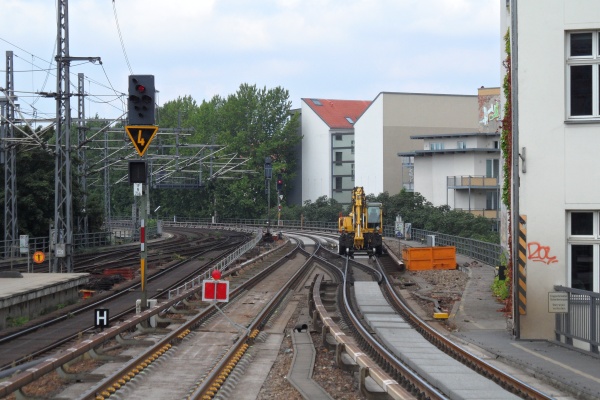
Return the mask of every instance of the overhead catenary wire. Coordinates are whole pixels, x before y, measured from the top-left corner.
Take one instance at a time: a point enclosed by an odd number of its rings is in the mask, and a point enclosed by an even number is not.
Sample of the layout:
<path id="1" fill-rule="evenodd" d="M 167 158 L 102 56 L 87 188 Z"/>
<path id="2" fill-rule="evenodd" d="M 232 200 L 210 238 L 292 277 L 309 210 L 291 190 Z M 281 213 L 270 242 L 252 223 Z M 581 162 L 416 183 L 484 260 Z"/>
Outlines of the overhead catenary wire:
<path id="1" fill-rule="evenodd" d="M 121 30 L 120 29 L 116 7 L 116 3 L 115 0 L 112 0 L 114 17 L 115 17 L 115 21 L 120 41 L 125 60 L 129 70 L 130 74 L 133 75 L 133 71 L 130 64 L 125 47 L 125 46 Z"/>

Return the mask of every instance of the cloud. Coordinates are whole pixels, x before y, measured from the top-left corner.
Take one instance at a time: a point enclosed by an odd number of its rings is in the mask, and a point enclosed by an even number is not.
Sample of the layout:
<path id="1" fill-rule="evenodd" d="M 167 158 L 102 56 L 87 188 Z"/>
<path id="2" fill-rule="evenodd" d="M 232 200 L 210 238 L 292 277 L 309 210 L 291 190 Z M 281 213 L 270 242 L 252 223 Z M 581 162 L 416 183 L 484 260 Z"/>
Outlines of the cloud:
<path id="1" fill-rule="evenodd" d="M 217 95 L 233 94 L 242 83 L 289 89 L 292 102 L 299 107 L 301 97 L 372 99 L 381 91 L 394 91 L 475 93 L 480 85 L 499 85 L 500 56 L 499 5 L 497 0 L 266 0 L 258 2 L 243 0 L 114 0 L 121 34 L 119 38 L 112 0 L 77 0 L 69 3 L 70 51 L 71 56 L 101 56 L 103 65 L 76 65 L 72 69 L 74 83 L 78 72 L 84 72 L 95 94 L 115 98 L 111 85 L 118 92 L 125 92 L 129 70 L 121 44 L 121 37 L 133 72 L 155 74 L 162 103 L 189 94 L 199 102 Z M 43 0 L 3 0 L 3 31 L 0 37 L 12 45 L 0 40 L 0 50 L 15 50 L 15 69 L 20 71 L 15 78 L 16 85 L 29 91 L 41 88 L 46 78 L 46 73 L 32 71 L 30 52 L 46 61 L 36 60 L 36 66 L 45 67 L 51 58 L 56 36 L 56 3 Z M 92 102 L 92 112 L 116 114 L 115 108 Z M 50 77 L 49 87 L 55 87 L 54 77 Z"/>

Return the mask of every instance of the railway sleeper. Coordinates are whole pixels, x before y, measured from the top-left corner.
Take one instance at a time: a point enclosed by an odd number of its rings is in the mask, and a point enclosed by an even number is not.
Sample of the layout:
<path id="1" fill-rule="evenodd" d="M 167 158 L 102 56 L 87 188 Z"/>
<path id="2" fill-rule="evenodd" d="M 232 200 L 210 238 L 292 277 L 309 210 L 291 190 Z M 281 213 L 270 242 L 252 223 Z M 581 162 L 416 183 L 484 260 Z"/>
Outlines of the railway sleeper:
<path id="1" fill-rule="evenodd" d="M 158 314 L 154 317 L 156 317 L 156 322 L 159 323 L 164 324 L 162 323 L 171 324 L 180 324 L 181 322 L 161 315 L 159 314 Z"/>
<path id="2" fill-rule="evenodd" d="M 73 373 L 66 370 L 66 369 L 70 363 L 59 366 L 56 370 L 59 376 L 63 379 L 73 382 L 97 382 L 105 378 L 105 375 L 101 374 L 94 374 L 85 372 L 83 373 Z"/>
<path id="3" fill-rule="evenodd" d="M 149 346 L 154 344 L 154 342 L 149 340 L 125 339 L 120 333 L 115 336 L 115 340 L 120 344 L 124 346 Z"/>
<path id="4" fill-rule="evenodd" d="M 146 326 L 142 323 L 136 325 L 136 331 L 141 334 L 162 333 L 166 333 L 171 332 L 171 330 L 166 328 L 162 328 L 156 327 Z"/>
<path id="5" fill-rule="evenodd" d="M 101 349 L 92 348 L 86 353 L 92 360 L 105 361 L 111 361 L 115 362 L 116 361 L 123 362 L 127 361 L 132 358 L 128 356 L 114 355 L 109 355 L 104 353 Z"/>
<path id="6" fill-rule="evenodd" d="M 359 391 L 369 400 L 386 400 L 390 398 L 390 397 L 384 390 L 375 380 L 368 375 L 369 371 L 369 368 L 360 368 L 359 379 Z"/>
<path id="7" fill-rule="evenodd" d="M 168 310 L 174 314 L 177 314 L 192 315 L 197 313 L 197 311 L 188 309 L 178 309 L 174 307 L 172 307 Z"/>

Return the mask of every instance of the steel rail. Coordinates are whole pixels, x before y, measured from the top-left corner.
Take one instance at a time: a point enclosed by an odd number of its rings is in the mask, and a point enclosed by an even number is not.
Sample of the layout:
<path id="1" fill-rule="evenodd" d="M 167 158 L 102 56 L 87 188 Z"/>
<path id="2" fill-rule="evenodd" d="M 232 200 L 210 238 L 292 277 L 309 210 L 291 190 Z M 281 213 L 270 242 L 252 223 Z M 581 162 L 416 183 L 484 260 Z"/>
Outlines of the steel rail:
<path id="1" fill-rule="evenodd" d="M 392 306 L 399 310 L 416 329 L 428 340 L 443 351 L 475 371 L 482 374 L 498 383 L 505 389 L 512 392 L 516 391 L 519 395 L 524 396 L 529 399 L 544 400 L 549 400 L 553 398 L 520 380 L 491 365 L 484 360 L 472 354 L 447 338 L 442 335 L 431 327 L 410 309 L 398 295 L 378 259 L 376 264 L 384 276 L 385 284 L 382 285 L 388 297 L 392 302 Z"/>
<path id="2" fill-rule="evenodd" d="M 7 396 L 47 374 L 68 363 L 80 357 L 118 335 L 127 333 L 153 316 L 163 312 L 180 303 L 187 298 L 194 295 L 200 289 L 197 288 L 168 301 L 159 303 L 155 306 L 147 310 L 124 321 L 120 324 L 110 328 L 90 338 L 72 346 L 63 353 L 52 356 L 40 361 L 37 365 L 31 366 L 26 370 L 14 375 L 0 383 L 0 398 Z M 175 331 L 176 335 L 180 335 L 186 330 L 182 328 Z M 204 313 L 197 318 L 201 319 Z M 112 320 L 119 317 L 113 317 Z"/>
<path id="3" fill-rule="evenodd" d="M 234 366 L 237 362 L 234 358 L 238 356 L 243 349 L 252 343 L 259 330 L 268 320 L 291 288 L 297 285 L 301 278 L 308 271 L 308 267 L 312 261 L 310 256 L 302 266 L 275 295 L 267 305 L 249 325 L 248 329 L 254 333 L 248 337 L 240 337 L 221 360 L 213 369 L 204 380 L 188 397 L 190 399 L 199 399 L 212 398 L 230 373 L 225 369 Z M 256 283 L 261 280 L 273 269 L 287 261 L 286 258 L 290 258 L 292 254 L 301 251 L 299 242 L 294 251 L 290 253 L 259 274 L 254 278 Z"/>

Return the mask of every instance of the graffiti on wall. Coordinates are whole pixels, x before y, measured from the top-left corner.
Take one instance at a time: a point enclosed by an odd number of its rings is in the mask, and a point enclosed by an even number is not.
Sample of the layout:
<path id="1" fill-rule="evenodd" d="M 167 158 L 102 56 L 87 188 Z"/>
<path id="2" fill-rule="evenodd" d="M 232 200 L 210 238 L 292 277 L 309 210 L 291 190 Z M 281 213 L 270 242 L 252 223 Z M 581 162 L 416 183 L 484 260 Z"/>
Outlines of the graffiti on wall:
<path id="1" fill-rule="evenodd" d="M 499 101 L 497 98 L 493 103 L 489 105 L 489 107 L 485 105 L 482 107 L 483 117 L 479 122 L 485 126 L 489 125 L 490 121 L 499 121 L 500 117 L 500 106 Z"/>
<path id="2" fill-rule="evenodd" d="M 550 246 L 543 246 L 537 242 L 528 242 L 528 259 L 535 262 L 542 262 L 548 265 L 554 263 L 558 263 L 557 257 L 550 254 L 551 250 Z"/>

